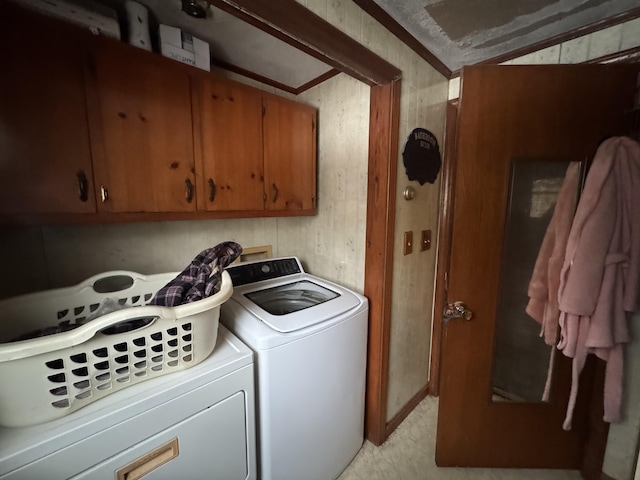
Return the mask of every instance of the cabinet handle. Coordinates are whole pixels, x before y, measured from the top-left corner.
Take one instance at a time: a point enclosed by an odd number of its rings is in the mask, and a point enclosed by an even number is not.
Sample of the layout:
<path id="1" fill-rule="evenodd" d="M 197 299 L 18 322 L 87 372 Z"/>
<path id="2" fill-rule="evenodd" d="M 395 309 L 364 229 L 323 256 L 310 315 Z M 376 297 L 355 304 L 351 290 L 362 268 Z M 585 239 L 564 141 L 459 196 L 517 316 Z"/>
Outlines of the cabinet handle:
<path id="1" fill-rule="evenodd" d="M 214 201 L 216 194 L 216 186 L 212 179 L 210 177 L 208 180 L 209 189 L 210 189 L 209 201 L 212 202 Z"/>
<path id="2" fill-rule="evenodd" d="M 190 179 L 187 178 L 185 181 L 186 187 L 185 197 L 187 202 L 190 203 L 192 202 L 194 192 L 193 185 Z"/>
<path id="3" fill-rule="evenodd" d="M 278 196 L 278 189 L 275 183 L 272 184 L 273 194 L 272 201 L 274 204 L 277 200 Z"/>
<path id="4" fill-rule="evenodd" d="M 88 181 L 86 175 L 81 169 L 77 174 L 77 178 L 79 193 L 79 197 L 80 201 L 85 202 L 88 200 Z"/>
<path id="5" fill-rule="evenodd" d="M 106 203 L 108 201 L 109 197 L 108 191 L 106 187 L 103 185 L 102 184 L 100 188 L 101 194 L 101 199 L 102 203 Z"/>

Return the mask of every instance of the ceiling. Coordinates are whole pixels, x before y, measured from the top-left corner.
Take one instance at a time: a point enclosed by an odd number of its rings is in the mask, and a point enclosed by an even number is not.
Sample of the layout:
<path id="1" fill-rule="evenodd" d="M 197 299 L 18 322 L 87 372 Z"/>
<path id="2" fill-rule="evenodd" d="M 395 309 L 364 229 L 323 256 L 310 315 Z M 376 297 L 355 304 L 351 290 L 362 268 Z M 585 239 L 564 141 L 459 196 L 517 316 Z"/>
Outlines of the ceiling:
<path id="1" fill-rule="evenodd" d="M 352 1 L 377 20 L 429 62 L 447 78 L 464 66 L 484 62 L 501 61 L 533 51 L 560 39 L 565 40 L 622 20 L 640 16 L 639 0 L 343 0 L 335 5 L 327 0 L 327 8 L 334 8 L 333 16 L 343 15 L 352 10 L 346 4 Z M 228 4 L 230 0 L 190 0 L 207 6 L 205 19 L 193 18 L 182 11 L 183 0 L 136 0 L 147 7 L 152 38 L 159 23 L 175 26 L 209 43 L 212 63 L 293 93 L 298 93 L 338 72 L 332 66 L 241 19 L 208 3 Z M 125 0 L 63 0 L 85 6 L 99 3 L 109 5 L 117 10 L 122 24 L 126 30 Z M 271 9 L 270 1 L 274 1 L 285 12 L 292 10 L 291 5 L 281 0 L 259 0 L 255 3 Z M 42 0 L 17 0 L 28 4 Z M 251 1 L 235 2 L 253 6 Z"/>
<path id="2" fill-rule="evenodd" d="M 501 60 L 533 51 L 551 39 L 567 39 L 592 29 L 640 15 L 638 0 L 352 0 L 432 63 L 442 73 L 447 76 L 465 66 L 494 60 Z M 317 78 L 332 71 L 330 66 L 222 10 L 209 6 L 206 19 L 194 19 L 181 11 L 181 0 L 138 0 L 148 6 L 157 21 L 178 26 L 210 43 L 212 57 L 224 66 L 249 71 L 293 91 L 303 90 Z"/>
<path id="3" fill-rule="evenodd" d="M 523 51 L 548 39 L 563 36 L 628 13 L 640 14 L 638 0 L 383 0 L 355 1 L 372 14 L 377 6 L 429 51 L 451 71 L 456 71 L 466 65 L 471 65 Z"/>
<path id="4" fill-rule="evenodd" d="M 178 27 L 188 33 L 209 43 L 212 63 L 237 72 L 246 73 L 253 77 L 294 93 L 304 89 L 307 84 L 312 83 L 318 78 L 325 76 L 334 70 L 332 67 L 275 37 L 212 5 L 207 6 L 206 18 L 194 18 L 182 12 L 182 0 L 135 0 L 148 7 L 150 28 L 154 33 L 159 23 Z M 119 9 L 121 18 L 126 16 L 122 7 L 122 0 L 103 0 Z"/>

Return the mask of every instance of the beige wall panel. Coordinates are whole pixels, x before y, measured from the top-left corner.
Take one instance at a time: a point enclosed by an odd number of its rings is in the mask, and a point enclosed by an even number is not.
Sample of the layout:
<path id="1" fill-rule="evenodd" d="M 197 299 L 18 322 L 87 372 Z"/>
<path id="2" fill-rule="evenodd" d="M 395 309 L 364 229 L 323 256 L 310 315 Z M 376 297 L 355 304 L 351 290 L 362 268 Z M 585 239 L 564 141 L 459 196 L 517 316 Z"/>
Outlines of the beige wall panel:
<path id="1" fill-rule="evenodd" d="M 315 217 L 277 219 L 278 243 L 278 254 L 299 256 L 307 270 L 316 275 L 336 282 L 362 293 L 364 286 L 364 256 L 366 245 L 366 217 L 369 105 L 369 87 L 344 74 L 340 74 L 298 96 L 299 101 L 318 107 L 318 213 Z"/>

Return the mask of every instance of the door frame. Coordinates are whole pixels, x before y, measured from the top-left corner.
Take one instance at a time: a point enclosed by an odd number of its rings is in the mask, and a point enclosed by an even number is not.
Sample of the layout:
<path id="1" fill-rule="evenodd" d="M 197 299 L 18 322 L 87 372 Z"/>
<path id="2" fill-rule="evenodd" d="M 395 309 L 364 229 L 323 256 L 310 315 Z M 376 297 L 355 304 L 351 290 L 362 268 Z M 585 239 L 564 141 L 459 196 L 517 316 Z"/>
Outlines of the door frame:
<path id="1" fill-rule="evenodd" d="M 365 413 L 365 437 L 376 445 L 382 445 L 392 430 L 387 420 L 387 400 L 393 261 L 396 181 L 398 156 L 401 71 L 359 43 L 294 0 L 206 0 L 211 4 L 251 24 L 370 86 L 370 105 L 365 273 L 364 295 L 369 299 L 369 325 Z"/>
<path id="2" fill-rule="evenodd" d="M 429 387 L 429 395 L 439 397 L 440 370 L 443 325 L 442 316 L 438 313 L 444 310 L 447 298 L 448 274 L 450 263 L 453 220 L 453 201 L 455 193 L 454 179 L 456 171 L 456 156 L 455 152 L 458 108 L 458 99 L 448 100 L 446 112 L 445 135 L 443 153 L 443 165 L 441 181 L 440 204 L 440 214 L 438 226 L 436 273 L 434 291 L 434 306 L 432 324 L 432 342 L 430 354 Z"/>

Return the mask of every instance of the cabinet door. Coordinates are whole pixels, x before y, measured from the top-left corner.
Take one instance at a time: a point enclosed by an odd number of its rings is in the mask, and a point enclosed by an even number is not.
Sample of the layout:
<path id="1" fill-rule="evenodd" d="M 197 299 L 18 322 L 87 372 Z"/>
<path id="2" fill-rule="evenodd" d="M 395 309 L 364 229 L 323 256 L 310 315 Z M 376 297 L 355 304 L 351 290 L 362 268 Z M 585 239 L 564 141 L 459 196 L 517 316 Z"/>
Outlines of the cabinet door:
<path id="1" fill-rule="evenodd" d="M 265 94 L 263 99 L 265 110 L 263 125 L 264 135 L 265 188 L 267 193 L 266 210 L 311 210 L 315 209 L 316 185 L 316 109 L 285 99 Z"/>
<path id="2" fill-rule="evenodd" d="M 196 145 L 200 144 L 200 153 L 202 161 L 201 175 L 198 180 L 199 184 L 198 209 L 212 211 L 235 211 L 262 210 L 264 203 L 264 186 L 262 135 L 262 100 L 260 91 L 221 78 L 212 80 L 202 79 L 194 79 L 194 114 L 199 120 L 200 125 L 196 127 Z"/>
<path id="3" fill-rule="evenodd" d="M 155 58 L 143 50 L 104 41 L 95 44 L 89 75 L 89 110 L 92 145 L 94 150 L 94 162 L 98 209 L 107 212 L 178 212 L 195 210 L 195 182 L 190 88 L 189 75 L 181 70 L 167 68 L 163 58 Z"/>
<path id="4" fill-rule="evenodd" d="M 75 213 L 95 213 L 95 203 L 92 191 L 92 175 L 83 81 L 82 55 L 77 41 L 38 16 L 25 12 L 8 3 L 0 16 L 0 56 L 2 60 L 2 73 L 0 79 L 0 214 Z M 23 28 L 29 21 L 28 32 Z"/>

